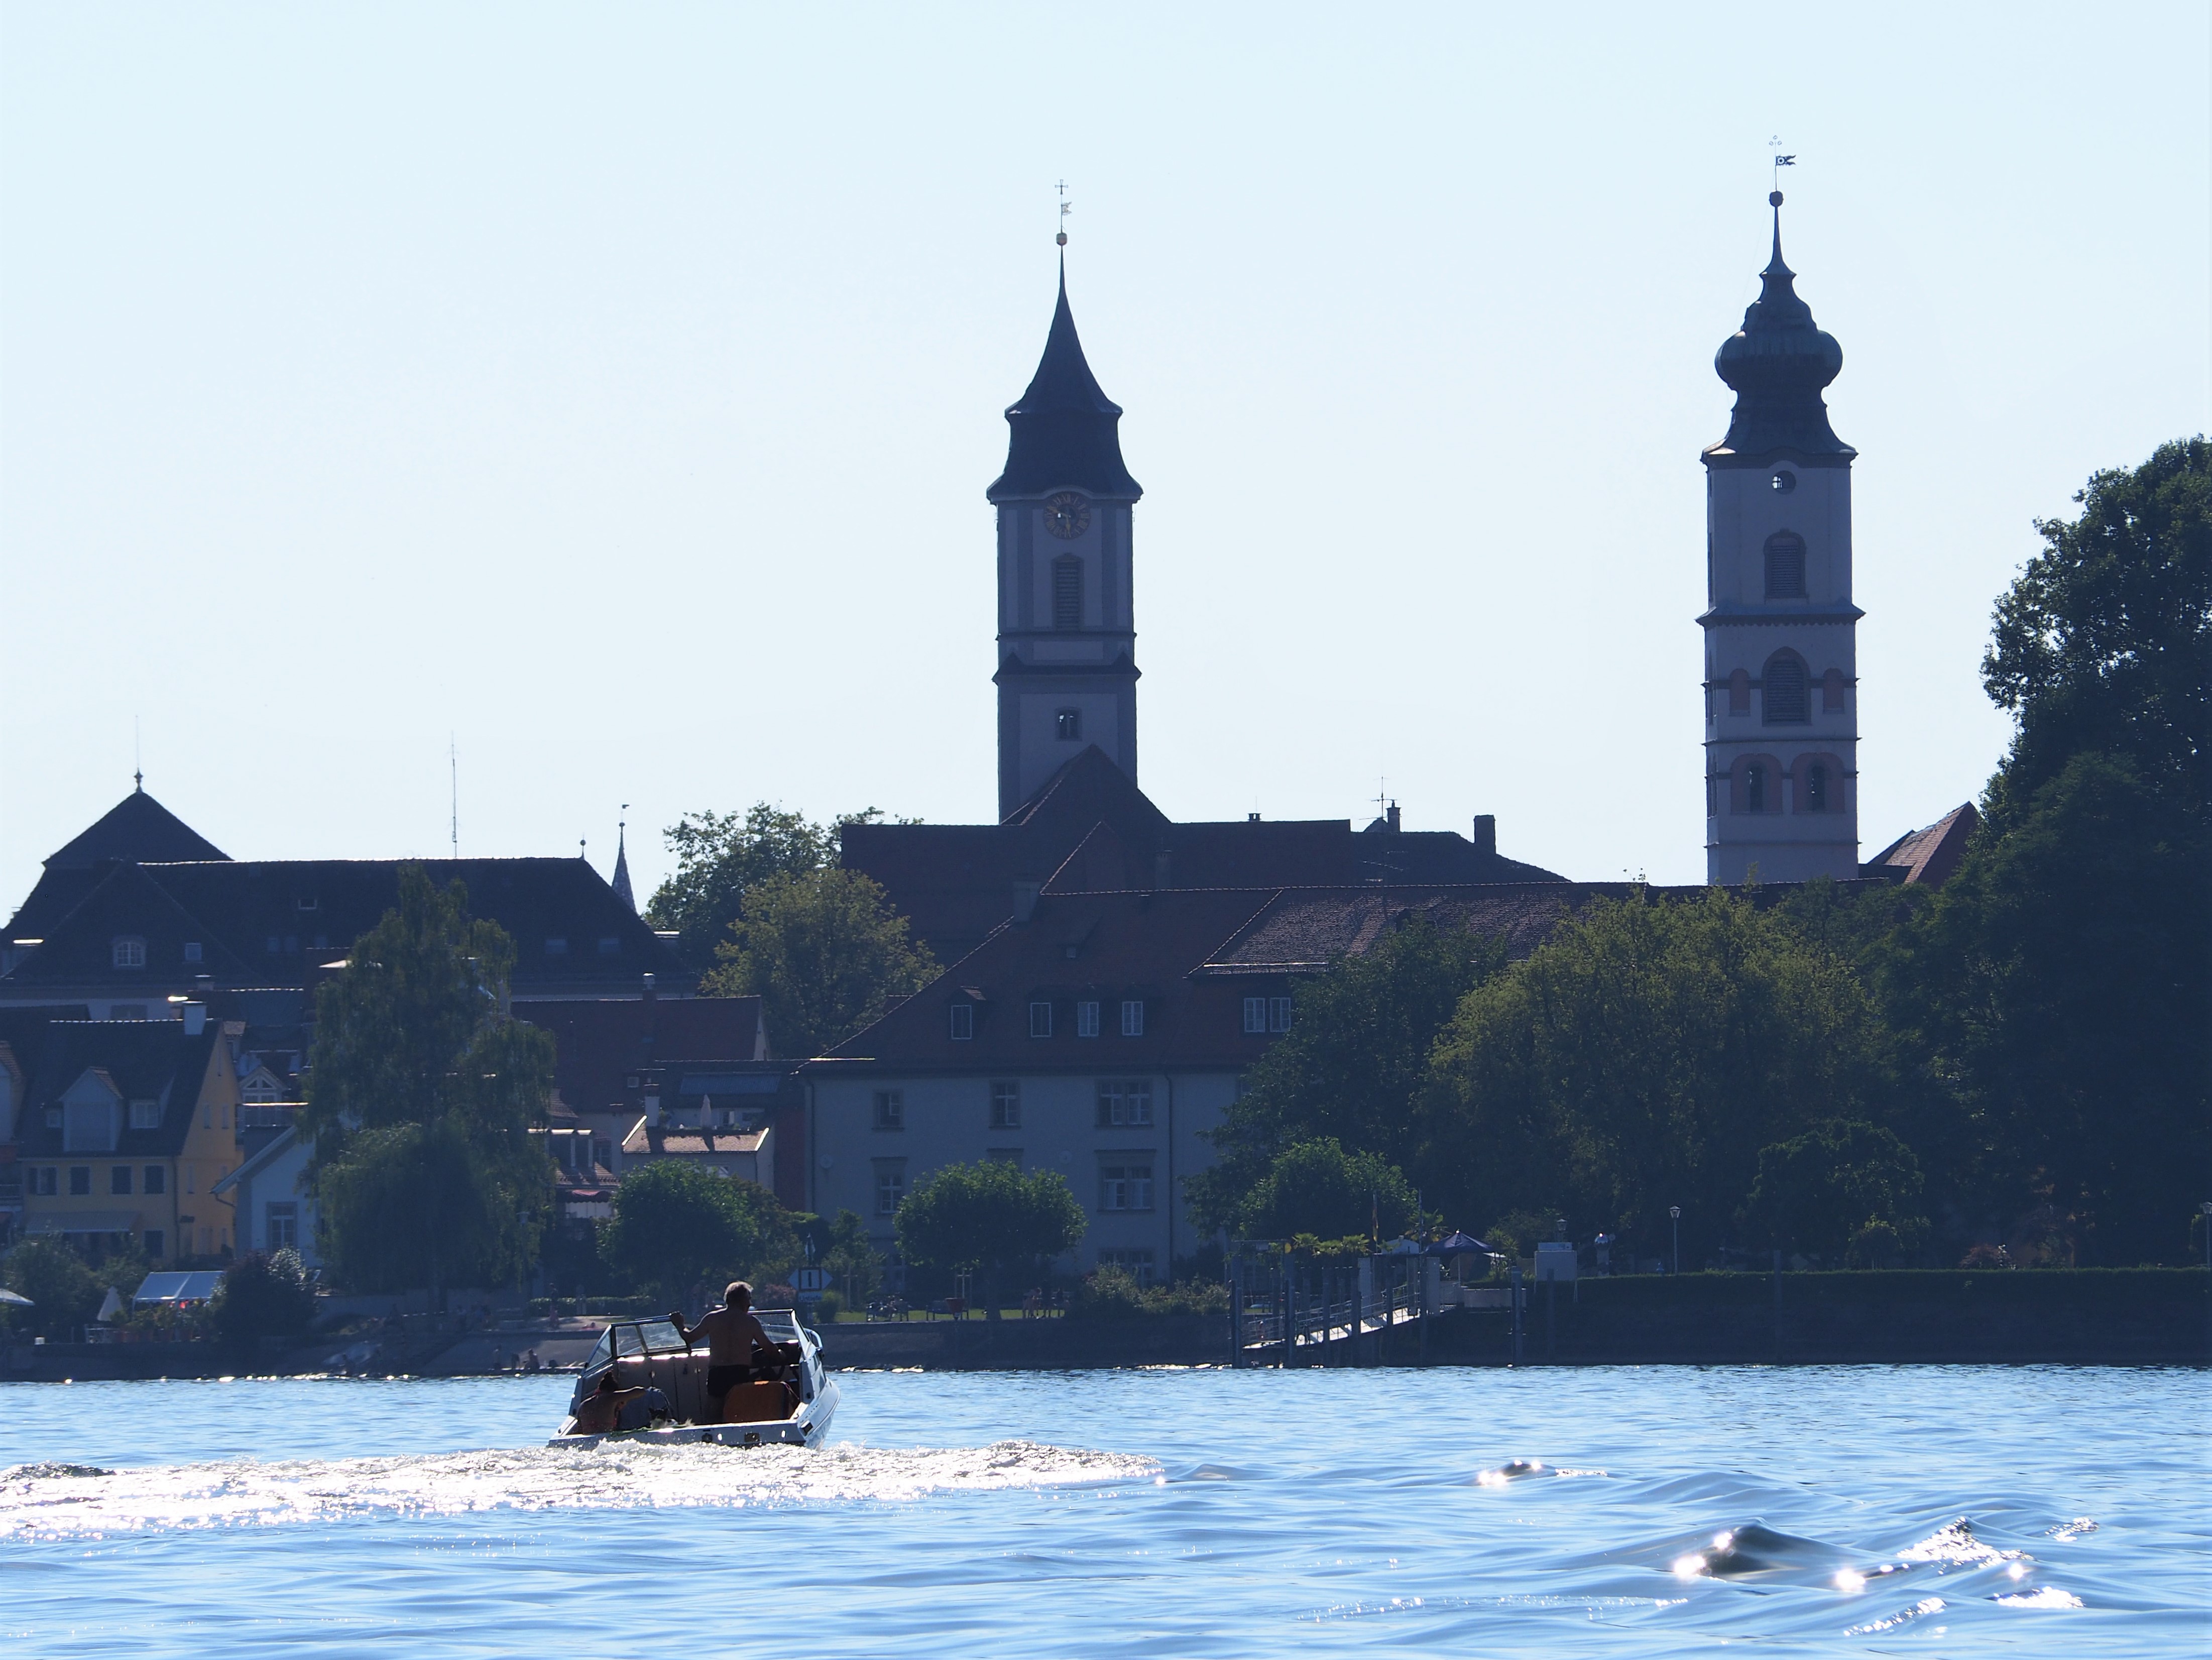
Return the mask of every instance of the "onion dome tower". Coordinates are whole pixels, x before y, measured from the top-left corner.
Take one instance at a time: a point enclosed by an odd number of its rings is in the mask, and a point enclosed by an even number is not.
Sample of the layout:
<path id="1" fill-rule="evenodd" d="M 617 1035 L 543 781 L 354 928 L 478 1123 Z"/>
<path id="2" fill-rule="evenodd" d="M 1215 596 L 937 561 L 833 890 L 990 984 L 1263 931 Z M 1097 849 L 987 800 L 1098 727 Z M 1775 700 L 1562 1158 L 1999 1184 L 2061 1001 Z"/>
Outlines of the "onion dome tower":
<path id="1" fill-rule="evenodd" d="M 1708 610 L 1698 619 L 1705 632 L 1705 736 L 1708 881 L 1728 885 L 1855 877 L 1858 872 L 1855 625 L 1863 615 L 1851 600 L 1850 465 L 1857 453 L 1834 434 L 1822 394 L 1843 368 L 1840 344 L 1816 325 L 1782 255 L 1776 190 L 1772 254 L 1741 326 L 1716 353 L 1715 373 L 1738 394 L 1726 436 L 1702 453 L 1708 482 Z"/>
<path id="2" fill-rule="evenodd" d="M 986 494 L 997 510 L 999 817 L 1006 818 L 1066 762 L 1095 745 L 1134 781 L 1137 765 L 1131 544 L 1133 507 L 1143 493 L 1123 464 L 1117 432 L 1122 409 L 1107 398 L 1086 362 L 1068 304 L 1063 252 L 1057 302 L 1042 358 L 1026 391 L 1005 413 L 1011 437 L 1004 470 Z"/>

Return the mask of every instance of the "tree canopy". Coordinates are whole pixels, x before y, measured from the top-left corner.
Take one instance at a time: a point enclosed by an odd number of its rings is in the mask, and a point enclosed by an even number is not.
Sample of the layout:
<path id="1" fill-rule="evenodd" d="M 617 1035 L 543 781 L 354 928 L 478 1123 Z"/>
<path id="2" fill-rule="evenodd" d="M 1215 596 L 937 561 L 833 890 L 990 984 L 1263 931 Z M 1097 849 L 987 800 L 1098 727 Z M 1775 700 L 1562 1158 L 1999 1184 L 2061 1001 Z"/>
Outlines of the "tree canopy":
<path id="1" fill-rule="evenodd" d="M 1787 1140 L 1762 1148 L 1746 1207 L 1751 1233 L 1762 1243 L 1814 1257 L 1831 1266 L 1887 1266 L 1885 1259 L 1915 1247 L 1929 1226 L 1919 1208 L 1923 1181 L 1918 1161 L 1907 1146 L 1890 1130 L 1861 1122 L 1829 1119 Z"/>
<path id="2" fill-rule="evenodd" d="M 655 927 L 679 931 L 678 953 L 690 967 L 710 970 L 750 891 L 775 876 L 801 875 L 836 864 L 839 828 L 847 824 L 878 822 L 884 814 L 872 806 L 822 824 L 809 820 L 802 814 L 760 801 L 742 813 L 705 811 L 686 814 L 663 832 L 666 844 L 677 854 L 678 865 L 646 906 L 645 916 Z"/>
<path id="3" fill-rule="evenodd" d="M 713 1171 L 683 1160 L 659 1158 L 626 1172 L 613 1201 L 614 1215 L 602 1238 L 602 1252 L 611 1262 L 672 1303 L 682 1303 L 696 1286 L 704 1286 L 712 1299 L 732 1279 L 764 1280 L 786 1272 L 801 1255 L 792 1222 L 769 1190 L 752 1182 L 726 1177 Z"/>
<path id="4" fill-rule="evenodd" d="M 905 1261 L 923 1267 L 986 1273 L 991 1287 L 990 1312 L 996 1318 L 1000 1283 L 1006 1272 L 1028 1273 L 1079 1243 L 1087 1228 L 1085 1213 L 1063 1177 L 1054 1170 L 1027 1173 L 1012 1161 L 988 1160 L 980 1163 L 945 1164 L 916 1184 L 902 1201 L 893 1220 L 899 1250 Z"/>
<path id="5" fill-rule="evenodd" d="M 1236 1225 L 1241 1237 L 1279 1240 L 1307 1234 L 1325 1241 L 1361 1237 L 1379 1243 L 1418 1225 L 1417 1195 L 1403 1172 L 1376 1152 L 1348 1152 L 1334 1136 L 1296 1141 L 1277 1156 L 1237 1208 Z"/>
<path id="6" fill-rule="evenodd" d="M 769 1041 L 779 1055 L 804 1057 L 823 1054 L 882 1012 L 892 999 L 917 990 L 936 974 L 937 965 L 926 946 L 910 939 L 908 920 L 891 907 L 879 885 L 861 873 L 829 866 L 772 876 L 747 891 L 739 916 L 717 952 L 718 965 L 701 986 L 710 995 L 762 995 Z"/>
<path id="7" fill-rule="evenodd" d="M 437 889 L 419 865 L 400 869 L 398 904 L 352 946 L 345 970 L 320 986 L 302 1129 L 315 1143 L 313 1173 L 322 1212 L 325 1252 L 343 1282 L 368 1292 L 428 1285 L 438 1297 L 452 1284 L 501 1284 L 521 1274 L 534 1258 L 540 1219 L 550 1200 L 550 1161 L 532 1128 L 543 1123 L 551 1092 L 556 1054 L 550 1035 L 504 1015 L 514 947 L 497 924 L 470 917 L 463 885 Z"/>

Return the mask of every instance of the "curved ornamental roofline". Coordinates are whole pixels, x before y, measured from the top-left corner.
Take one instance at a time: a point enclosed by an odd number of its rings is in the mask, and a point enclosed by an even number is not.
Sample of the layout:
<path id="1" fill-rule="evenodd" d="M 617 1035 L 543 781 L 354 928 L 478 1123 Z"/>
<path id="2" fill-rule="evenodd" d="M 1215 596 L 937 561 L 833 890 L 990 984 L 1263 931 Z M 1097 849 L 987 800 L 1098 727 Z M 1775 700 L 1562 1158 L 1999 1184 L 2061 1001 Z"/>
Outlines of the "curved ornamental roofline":
<path id="1" fill-rule="evenodd" d="M 1774 215 L 1772 252 L 1762 277 L 1761 295 L 1747 309 L 1741 329 L 1722 344 L 1715 356 L 1715 373 L 1738 393 L 1728 433 L 1703 455 L 1707 465 L 1757 465 L 1784 453 L 1811 465 L 1847 465 L 1857 453 L 1833 433 L 1821 392 L 1841 372 L 1843 350 L 1833 337 L 1819 329 L 1806 302 L 1794 292 L 1795 274 L 1783 259 L 1779 234 L 1780 191 L 1769 195 Z"/>
<path id="2" fill-rule="evenodd" d="M 1104 395 L 1085 356 L 1067 298 L 1063 258 L 1055 311 L 1038 367 L 1024 394 L 1004 412 L 1011 431 L 1005 471 L 986 492 L 992 503 L 1073 489 L 1094 496 L 1133 502 L 1142 496 L 1141 487 L 1127 471 L 1118 443 L 1118 422 L 1124 410 Z"/>

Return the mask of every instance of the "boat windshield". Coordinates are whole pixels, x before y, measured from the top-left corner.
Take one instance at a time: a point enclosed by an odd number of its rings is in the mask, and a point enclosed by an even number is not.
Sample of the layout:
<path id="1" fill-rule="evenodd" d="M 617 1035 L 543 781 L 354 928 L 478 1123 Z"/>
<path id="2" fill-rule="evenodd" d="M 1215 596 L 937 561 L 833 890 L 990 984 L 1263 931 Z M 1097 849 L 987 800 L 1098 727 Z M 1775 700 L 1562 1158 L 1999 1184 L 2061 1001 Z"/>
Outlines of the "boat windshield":
<path id="1" fill-rule="evenodd" d="M 795 1312 L 788 1310 L 758 1310 L 755 1312 L 764 1333 L 774 1341 L 799 1341 L 799 1329 Z"/>

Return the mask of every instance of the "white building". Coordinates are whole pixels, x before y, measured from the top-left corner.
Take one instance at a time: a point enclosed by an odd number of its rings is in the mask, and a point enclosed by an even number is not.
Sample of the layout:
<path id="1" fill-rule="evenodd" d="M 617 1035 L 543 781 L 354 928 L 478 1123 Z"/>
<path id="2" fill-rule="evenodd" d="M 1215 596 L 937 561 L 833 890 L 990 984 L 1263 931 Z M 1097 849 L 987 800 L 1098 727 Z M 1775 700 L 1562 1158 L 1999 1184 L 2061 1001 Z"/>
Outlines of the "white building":
<path id="1" fill-rule="evenodd" d="M 1721 885 L 1858 876 L 1856 625 L 1863 613 L 1852 604 L 1850 470 L 1856 452 L 1832 433 L 1821 393 L 1843 365 L 1840 345 L 1816 326 L 1781 255 L 1777 191 L 1773 253 L 1741 329 L 1718 349 L 1715 370 L 1739 394 L 1727 435 L 1703 454 L 1708 481 L 1708 610 L 1698 619 L 1705 632 L 1705 736 L 1708 881 Z"/>

